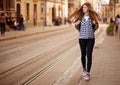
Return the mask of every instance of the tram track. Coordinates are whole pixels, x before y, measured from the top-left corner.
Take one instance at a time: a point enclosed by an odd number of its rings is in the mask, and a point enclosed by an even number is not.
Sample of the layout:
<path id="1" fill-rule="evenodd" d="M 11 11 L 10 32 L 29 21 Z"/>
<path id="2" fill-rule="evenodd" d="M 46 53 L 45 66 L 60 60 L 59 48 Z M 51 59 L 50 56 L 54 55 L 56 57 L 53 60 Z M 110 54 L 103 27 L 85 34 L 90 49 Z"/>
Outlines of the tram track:
<path id="1" fill-rule="evenodd" d="M 7 72 L 10 70 L 22 64 L 24 64 L 24 62 L 27 62 L 27 61 L 35 58 L 35 56 L 37 57 L 37 56 L 47 53 L 48 51 L 53 49 L 68 41 L 69 39 L 67 41 L 63 42 L 62 43 L 60 42 L 60 44 L 57 44 L 50 48 L 50 49 L 47 49 L 47 50 L 43 51 L 38 54 L 37 54 L 39 51 L 36 51 L 36 53 L 37 55 L 34 54 L 35 55 L 34 57 L 28 57 L 28 58 L 26 57 L 25 60 L 23 59 L 24 61 L 21 61 L 20 64 L 15 65 L 6 69 L 3 69 L 3 70 L 1 69 L 0 74 L 3 74 Z M 74 36 L 75 34 L 70 35 L 69 37 L 66 37 L 65 39 L 68 38 L 74 37 L 75 38 Z M 5 65 L 0 65 L 1 67 Z M 11 61 L 14 62 L 14 61 Z M 26 55 L 27 56 L 27 55 Z M 22 58 L 22 57 L 21 57 Z M 27 59 L 26 59 L 27 58 Z M 20 59 L 19 59 L 20 60 Z M 8 63 L 9 64 L 9 63 Z"/>
<path id="2" fill-rule="evenodd" d="M 52 67 L 50 66 L 54 64 L 52 63 L 56 63 L 59 59 L 59 58 L 55 60 L 53 59 L 56 59 L 54 58 L 61 54 L 61 50 L 63 52 L 68 49 L 76 43 L 78 42 L 73 40 L 75 40 L 75 36 L 74 38 L 68 40 L 56 46 L 55 46 L 44 53 L 35 57 L 30 59 L 30 60 L 25 61 L 25 62 L 18 65 L 12 68 L 1 73 L 0 77 L 0 81 L 3 80 L 4 82 L 4 78 L 8 78 L 6 79 L 10 78 L 8 76 L 10 75 L 15 76 L 11 74 L 18 71 L 21 69 L 23 69 L 24 71 L 25 67 L 29 67 L 27 66 L 32 64 L 32 66 L 34 61 L 34 63 L 39 62 L 44 62 L 40 64 L 43 66 L 46 64 L 45 61 L 48 60 L 47 63 L 51 61 L 52 60 L 53 60 L 55 61 L 51 62 L 51 64 L 47 65 L 48 66 L 43 68 L 45 69 L 46 68 L 47 70 L 48 67 Z M 45 59 L 46 56 L 50 56 L 48 55 L 52 55 L 52 58 L 48 57 Z M 59 53 L 53 53 L 57 51 Z M 68 45 L 69 42 L 73 42 L 69 44 Z M 62 48 L 65 46 L 65 47 L 63 50 Z M 40 71 L 39 73 L 41 73 Z"/>
<path id="3" fill-rule="evenodd" d="M 20 84 L 23 85 L 28 85 L 29 84 L 36 79 L 46 72 L 50 69 L 52 69 L 52 67 L 53 67 L 59 62 L 62 60 L 64 60 L 62 59 L 67 56 L 64 56 L 65 54 L 70 53 L 68 52 L 72 49 L 70 49 L 66 51 L 61 55 L 59 56 L 47 65 L 44 67 L 38 72 L 33 76 L 26 80 L 22 83 Z M 71 46 L 71 48 L 72 48 L 72 47 Z"/>
<path id="4" fill-rule="evenodd" d="M 10 53 L 10 54 L 8 54 L 10 57 L 11 58 L 10 60 L 8 56 L 7 61 L 4 61 L 4 63 L 1 57 L 1 59 L 2 61 L 0 65 L 1 69 L 0 67 L 0 75 L 5 73 L 17 67 L 18 66 L 23 64 L 29 60 L 34 59 L 35 56 L 41 55 L 56 47 L 65 42 L 61 42 L 63 41 L 67 41 L 65 40 L 69 38 L 76 37 L 75 34 L 76 36 L 76 33 L 72 33 L 74 34 L 68 36 L 67 38 L 67 36 L 59 41 L 57 40 L 59 39 L 55 40 L 57 39 L 53 40 L 56 42 L 53 42 L 57 44 L 53 45 L 55 44 L 50 44 L 49 42 L 50 46 L 48 45 L 47 47 L 42 46 L 44 47 L 42 48 L 46 48 L 42 50 L 44 51 L 41 50 L 40 52 L 40 49 L 36 49 L 36 51 L 31 52 L 33 53 L 26 54 L 30 51 L 28 50 L 28 52 L 24 55 L 22 52 L 19 54 L 23 54 L 23 55 L 17 57 L 16 55 L 16 59 L 14 56 L 13 57 L 9 55 L 11 55 L 12 55 L 18 51 L 17 50 L 16 48 L 16 51 L 14 51 L 12 52 L 12 49 Z M 28 49 L 29 48 L 28 47 L 32 48 L 30 47 L 34 47 L 32 46 L 30 45 L 26 47 L 24 47 Z M 38 46 L 40 46 L 35 43 L 32 44 Z M 23 51 L 23 48 L 19 48 L 22 49 Z M 44 44 L 46 45 L 45 42 Z M 34 48 L 32 49 L 35 50 Z M 26 51 L 25 48 L 24 50 Z M 7 56 L 2 56 L 5 57 Z M 11 52 L 13 53 L 11 54 L 11 53 Z M 38 43 L 39 45 L 39 42 Z M 41 47 L 41 44 L 40 45 Z M 52 45 L 54 46 L 51 46 Z M 50 50 L 49 48 L 50 47 Z"/>
<path id="5" fill-rule="evenodd" d="M 55 35 L 64 34 L 68 32 L 70 32 L 74 30 L 72 29 L 61 29 L 63 30 L 58 30 L 45 33 L 33 35 L 34 36 L 28 36 L 24 37 L 24 40 L 22 36 L 22 40 L 20 37 L 19 40 L 16 41 L 15 38 L 13 42 L 13 40 L 8 42 L 9 41 L 0 42 L 0 52 L 6 51 L 12 49 L 22 46 L 26 46 L 25 45 L 33 43 L 37 41 L 38 41 L 52 37 Z M 29 42 L 30 43 L 28 43 L 28 42 Z"/>

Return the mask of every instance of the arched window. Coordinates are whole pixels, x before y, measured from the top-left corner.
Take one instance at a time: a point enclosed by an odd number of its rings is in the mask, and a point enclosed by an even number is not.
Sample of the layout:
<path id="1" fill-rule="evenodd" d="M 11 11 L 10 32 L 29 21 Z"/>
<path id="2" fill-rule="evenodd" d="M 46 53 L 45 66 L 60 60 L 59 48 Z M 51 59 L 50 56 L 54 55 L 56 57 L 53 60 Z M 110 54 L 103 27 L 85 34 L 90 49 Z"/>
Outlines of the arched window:
<path id="1" fill-rule="evenodd" d="M 26 13 L 27 15 L 26 19 L 29 20 L 29 3 L 27 3 L 26 6 Z"/>

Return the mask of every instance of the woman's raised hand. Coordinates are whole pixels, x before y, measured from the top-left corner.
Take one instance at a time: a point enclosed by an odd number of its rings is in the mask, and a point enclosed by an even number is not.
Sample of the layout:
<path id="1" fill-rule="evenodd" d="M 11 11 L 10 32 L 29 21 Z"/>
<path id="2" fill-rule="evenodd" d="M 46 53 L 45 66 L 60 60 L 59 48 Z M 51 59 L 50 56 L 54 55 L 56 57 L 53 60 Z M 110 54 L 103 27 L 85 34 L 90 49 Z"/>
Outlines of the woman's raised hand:
<path id="1" fill-rule="evenodd" d="M 75 21 L 75 25 L 76 25 L 80 24 L 80 20 L 79 19 L 76 23 Z"/>
<path id="2" fill-rule="evenodd" d="M 93 19 L 93 24 L 97 24 L 96 23 Z"/>

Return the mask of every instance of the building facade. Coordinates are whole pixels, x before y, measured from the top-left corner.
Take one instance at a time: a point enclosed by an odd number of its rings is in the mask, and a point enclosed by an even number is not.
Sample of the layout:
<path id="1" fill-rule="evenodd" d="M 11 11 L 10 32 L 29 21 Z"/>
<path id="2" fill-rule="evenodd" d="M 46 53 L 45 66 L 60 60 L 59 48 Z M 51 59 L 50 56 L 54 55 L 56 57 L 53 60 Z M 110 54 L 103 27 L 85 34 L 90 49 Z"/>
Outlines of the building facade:
<path id="1" fill-rule="evenodd" d="M 102 18 L 103 22 L 109 22 L 110 18 L 114 15 L 111 16 L 111 15 L 113 12 L 111 14 L 111 10 L 109 4 L 102 4 Z"/>
<path id="2" fill-rule="evenodd" d="M 32 26 L 36 25 L 40 26 L 38 25 L 42 26 L 47 25 L 45 26 L 54 25 L 54 23 L 53 23 L 55 19 L 55 18 L 59 16 L 62 20 L 63 23 L 64 20 L 63 19 L 66 17 L 68 17 L 68 0 L 1 0 L 0 7 L 0 12 L 6 12 L 4 13 L 9 14 L 15 17 L 20 16 L 22 14 L 25 20 L 26 27 L 27 26 Z"/>
<path id="3" fill-rule="evenodd" d="M 110 12 L 112 13 L 111 16 L 112 17 L 115 19 L 116 16 L 119 15 L 120 15 L 120 0 L 110 0 L 109 7 L 110 5 Z"/>
<path id="4" fill-rule="evenodd" d="M 44 26 L 49 26 L 54 25 L 54 22 L 55 18 L 59 16 L 61 18 L 62 18 L 63 21 L 64 17 L 68 17 L 68 1 L 66 0 L 21 0 L 21 2 L 17 1 L 19 2 L 16 2 L 16 4 L 21 4 L 22 7 L 19 8 L 21 8 L 21 12 L 24 16 L 26 19 L 26 23 L 30 25 L 33 23 L 34 25 L 38 25 L 42 26 L 46 25 Z"/>
<path id="5" fill-rule="evenodd" d="M 68 0 L 68 16 L 69 16 L 75 12 L 76 10 L 80 8 L 81 4 L 81 0 Z"/>
<path id="6" fill-rule="evenodd" d="M 46 7 L 45 5 L 46 10 L 47 11 L 43 12 L 43 17 L 45 12 L 46 17 L 45 21 L 46 19 L 46 24 L 48 25 L 52 25 L 53 24 L 55 19 L 59 17 L 60 19 L 61 17 L 62 23 L 64 22 L 64 18 L 67 17 L 68 17 L 68 0 L 47 0 L 46 3 Z"/>
<path id="7" fill-rule="evenodd" d="M 116 16 L 118 13 L 120 16 L 120 0 L 117 0 L 116 5 L 116 14 L 115 12 Z"/>
<path id="8" fill-rule="evenodd" d="M 79 9 L 82 4 L 86 2 L 90 2 L 94 8 L 96 12 L 97 11 L 100 15 L 101 13 L 101 0 L 1 0 L 0 7 L 0 12 L 4 11 L 5 12 L 8 14 L 10 14 L 16 17 L 21 15 L 19 14 L 22 14 L 25 20 L 26 27 L 27 26 L 31 26 L 38 25 L 42 26 L 46 25 L 44 26 L 49 26 L 54 25 L 55 18 L 60 17 L 62 21 L 63 24 L 64 22 L 64 18 L 67 18 L 69 16 L 78 9 Z"/>
<path id="9" fill-rule="evenodd" d="M 14 17 L 15 11 L 15 0 L 0 0 L 0 13 L 3 12 L 7 14 L 12 14 Z"/>
<path id="10" fill-rule="evenodd" d="M 93 7 L 96 12 L 101 16 L 102 14 L 101 9 L 102 11 L 102 0 L 93 0 Z"/>
<path id="11" fill-rule="evenodd" d="M 93 8 L 97 13 L 101 15 L 102 13 L 101 14 L 102 5 L 102 1 L 100 0 L 81 0 L 81 5 L 86 2 L 92 3 L 91 4 Z"/>

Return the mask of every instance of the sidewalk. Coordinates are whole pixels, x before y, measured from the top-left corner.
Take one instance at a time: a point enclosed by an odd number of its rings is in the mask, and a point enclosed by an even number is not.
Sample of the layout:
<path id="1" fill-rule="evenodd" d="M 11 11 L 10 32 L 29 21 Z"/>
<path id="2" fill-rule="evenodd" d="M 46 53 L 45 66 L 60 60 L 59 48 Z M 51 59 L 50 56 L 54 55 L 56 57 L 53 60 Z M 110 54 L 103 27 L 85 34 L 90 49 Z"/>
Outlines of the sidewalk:
<path id="1" fill-rule="evenodd" d="M 118 36 L 108 36 L 106 35 L 104 40 L 101 45 L 100 45 L 96 48 L 94 48 L 93 58 L 93 62 L 91 72 L 91 80 L 89 81 L 85 81 L 83 77 L 81 75 L 82 69 L 81 65 L 81 61 L 80 56 L 77 60 L 70 68 L 68 72 L 66 70 L 66 73 L 62 74 L 65 76 L 63 77 L 62 77 L 58 80 L 56 85 L 120 85 L 120 47 L 119 43 Z"/>
<path id="2" fill-rule="evenodd" d="M 0 34 L 0 41 L 9 40 L 9 39 L 13 39 L 21 37 L 28 36 L 36 34 L 40 34 L 40 33 L 53 31 L 58 30 L 65 28 L 69 28 L 71 26 L 69 24 L 67 25 L 53 26 L 45 26 L 47 27 L 41 26 L 42 27 L 39 26 L 28 28 L 27 27 L 25 31 L 12 31 L 12 30 L 8 32 L 5 33 L 5 36 L 1 36 Z"/>
<path id="3" fill-rule="evenodd" d="M 85 81 L 83 80 L 85 79 L 80 80 L 80 84 L 78 85 L 120 85 L 120 47 L 118 37 L 114 36 L 106 36 L 105 40 L 103 42 L 98 48 L 99 49 L 94 49 L 93 60 L 93 64 L 91 72 L 91 80 L 87 82 Z"/>

